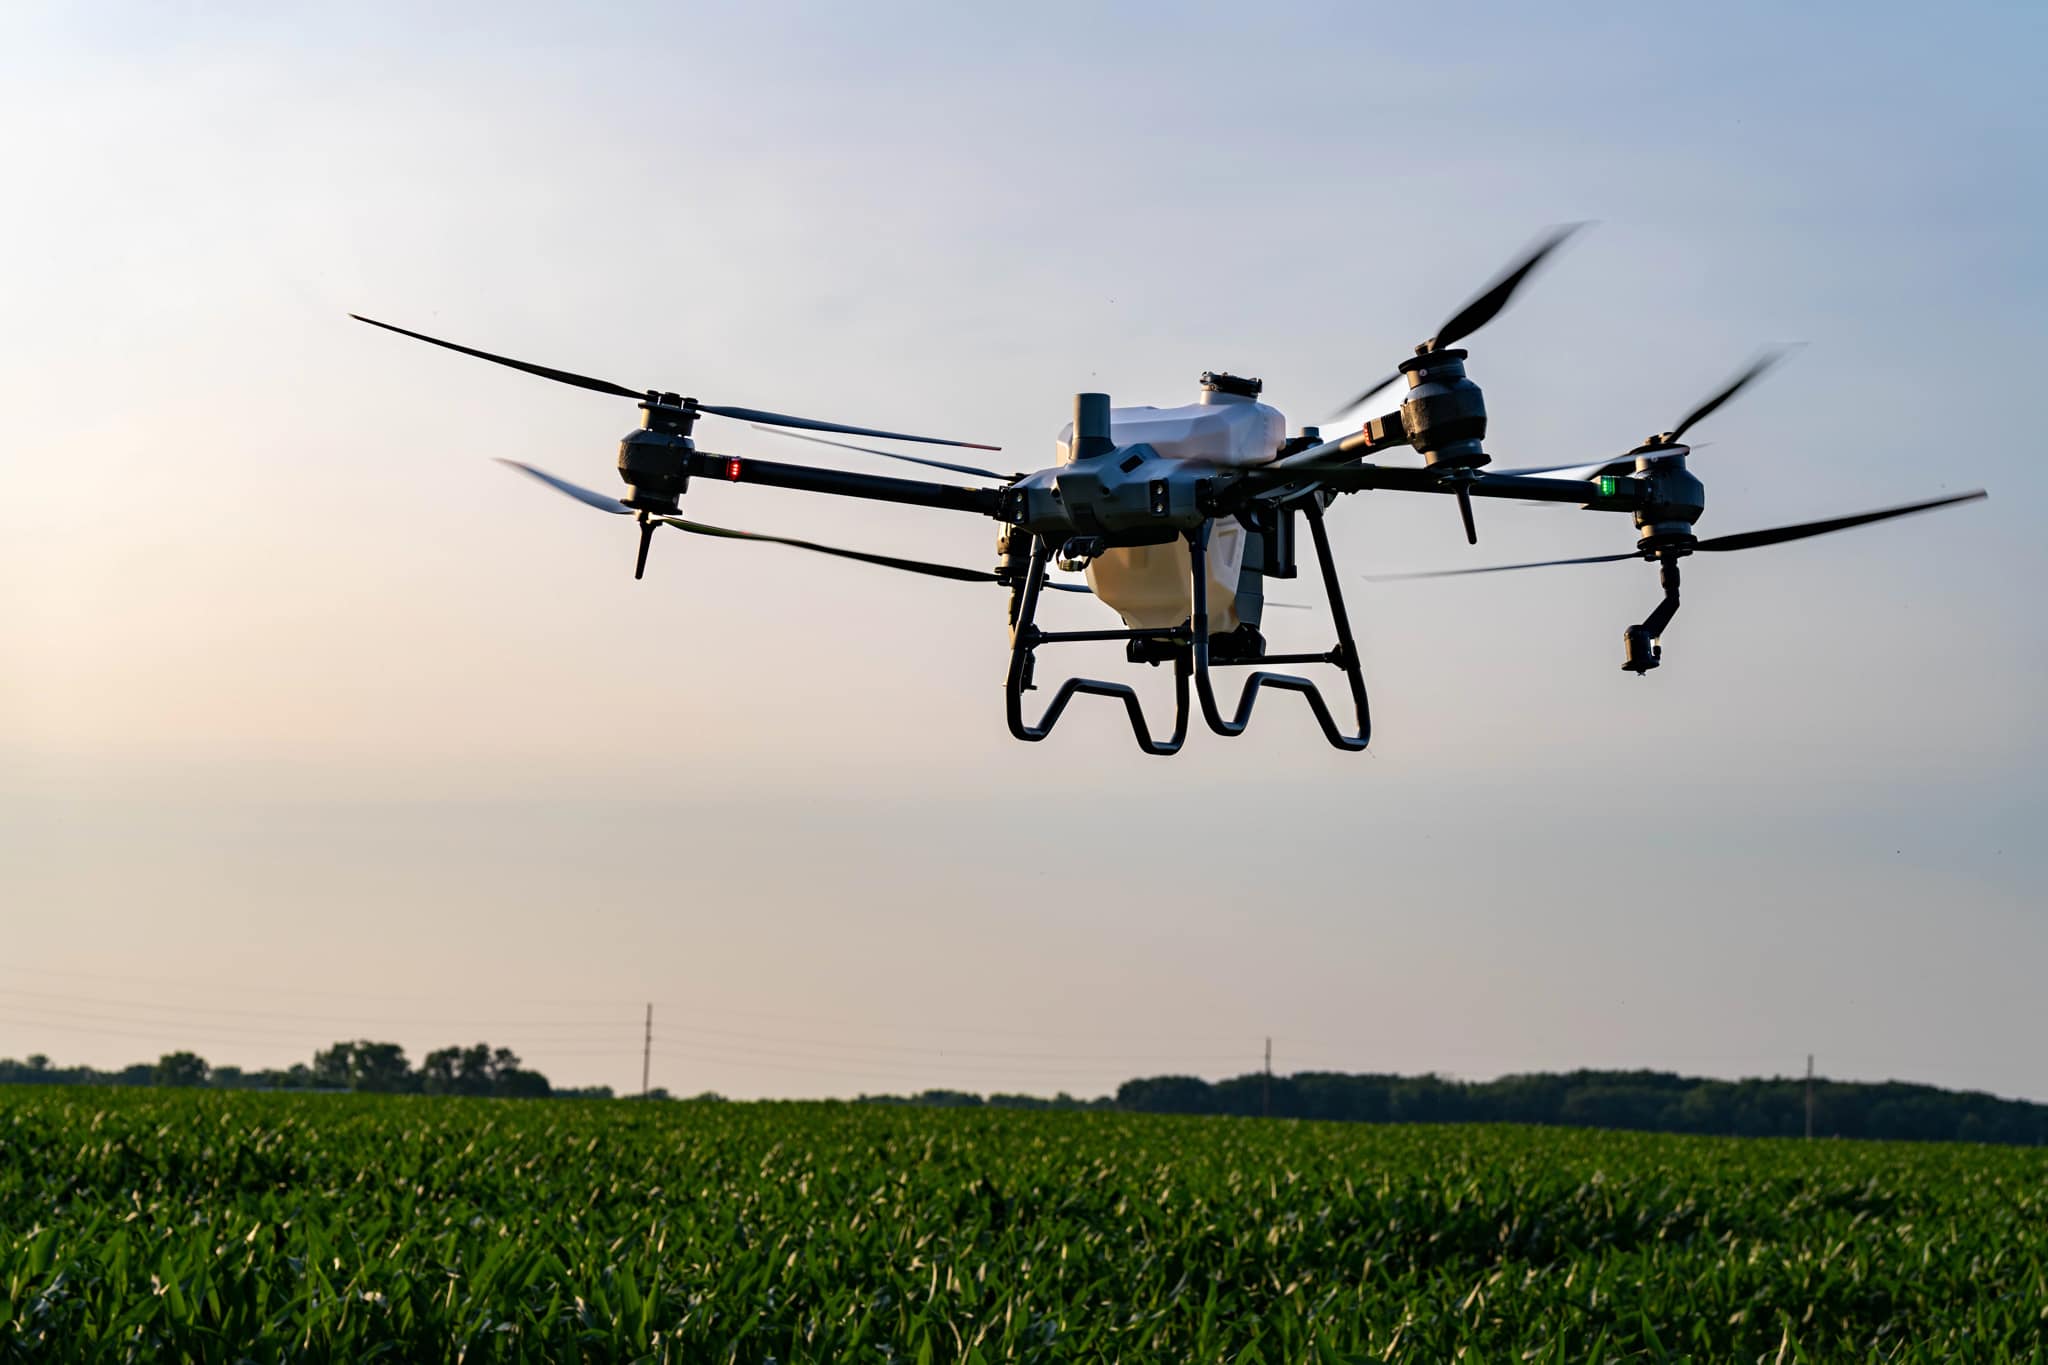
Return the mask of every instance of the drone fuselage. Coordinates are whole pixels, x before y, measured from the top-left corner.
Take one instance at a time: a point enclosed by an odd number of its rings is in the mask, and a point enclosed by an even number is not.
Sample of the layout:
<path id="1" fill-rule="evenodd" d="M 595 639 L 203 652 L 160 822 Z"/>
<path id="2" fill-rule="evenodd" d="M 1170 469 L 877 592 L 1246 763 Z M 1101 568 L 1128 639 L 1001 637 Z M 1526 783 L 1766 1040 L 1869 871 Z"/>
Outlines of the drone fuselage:
<path id="1" fill-rule="evenodd" d="M 1239 614 L 1237 600 L 1251 530 L 1234 517 L 1218 517 L 1218 500 L 1238 482 L 1240 471 L 1270 462 L 1285 441 L 1286 421 L 1279 411 L 1258 401 L 1259 381 L 1214 372 L 1203 375 L 1199 401 L 1178 407 L 1111 407 L 1107 395 L 1077 395 L 1075 422 L 1059 433 L 1056 466 L 1018 479 L 1009 489 L 1003 519 L 1052 545 L 1061 567 L 1086 568 L 1090 589 L 1130 627 L 1165 627 L 1185 622 L 1192 611 L 1191 582 L 1183 541 L 1216 519 L 1209 563 L 1211 615 L 1219 632 L 1258 622 L 1257 587 L 1253 583 L 1248 612 Z"/>
<path id="2" fill-rule="evenodd" d="M 1982 489 L 1846 516 L 1699 539 L 1693 530 L 1705 507 L 1704 485 L 1686 469 L 1685 433 L 1734 397 L 1785 354 L 1772 349 L 1676 424 L 1618 460 L 1508 471 L 1488 470 L 1486 403 L 1457 344 L 1487 324 L 1579 224 L 1556 228 L 1447 319 L 1412 356 L 1345 406 L 1351 411 L 1406 378 L 1400 405 L 1327 442 L 1311 427 L 1289 438 L 1281 413 L 1259 402 L 1259 380 L 1204 373 L 1200 400 L 1178 408 L 1112 408 L 1107 394 L 1080 394 L 1055 466 L 1025 475 L 863 445 L 848 448 L 977 480 L 974 484 L 917 480 L 761 460 L 697 448 L 692 429 L 703 415 L 747 421 L 759 427 L 983 451 L 999 447 L 722 404 L 534 364 L 352 314 L 375 327 L 568 386 L 638 402 L 645 420 L 620 442 L 618 468 L 629 495 L 618 499 L 511 460 L 504 461 L 591 509 L 638 520 L 637 579 L 657 527 L 730 540 L 766 542 L 947 580 L 996 584 L 1008 589 L 1011 659 L 1005 686 L 1008 727 L 1019 740 L 1045 739 L 1070 699 L 1081 694 L 1121 700 L 1143 751 L 1167 756 L 1186 738 L 1194 700 L 1208 728 L 1222 735 L 1242 734 L 1261 689 L 1301 693 L 1329 744 L 1351 752 L 1366 747 L 1371 727 L 1360 654 L 1350 628 L 1324 514 L 1339 495 L 1374 490 L 1453 497 L 1468 541 L 1477 544 L 1476 500 L 1538 501 L 1633 515 L 1637 547 L 1618 553 L 1448 571 L 1457 574 L 1599 562 L 1655 561 L 1664 598 L 1645 620 L 1626 629 L 1625 669 L 1642 675 L 1659 666 L 1661 634 L 1679 607 L 1680 560 L 1695 553 L 1755 549 L 1983 498 Z M 965 513 L 999 522 L 998 566 L 979 569 L 714 526 L 680 517 L 681 500 L 693 477 Z M 1040 648 L 1067 643 L 1122 643 L 1131 663 L 1172 666 L 1176 701 L 1173 731 L 1162 737 L 1149 729 L 1135 690 L 1126 684 L 1073 676 L 1061 683 L 1035 723 L 1022 712 Z M 1296 577 L 1296 526 L 1305 523 L 1337 638 L 1327 650 L 1270 654 L 1258 629 L 1265 577 Z M 1088 591 L 1123 617 L 1121 629 L 1051 630 L 1037 624 L 1038 601 L 1045 591 Z M 1346 730 L 1311 681 L 1264 665 L 1322 664 L 1341 670 L 1355 721 Z M 1226 714 L 1214 691 L 1212 668 L 1250 667 L 1234 713 Z M 1053 564 L 1087 570 L 1088 588 L 1052 580 Z M 1422 466 L 1374 462 L 1403 446 L 1420 455 Z"/>

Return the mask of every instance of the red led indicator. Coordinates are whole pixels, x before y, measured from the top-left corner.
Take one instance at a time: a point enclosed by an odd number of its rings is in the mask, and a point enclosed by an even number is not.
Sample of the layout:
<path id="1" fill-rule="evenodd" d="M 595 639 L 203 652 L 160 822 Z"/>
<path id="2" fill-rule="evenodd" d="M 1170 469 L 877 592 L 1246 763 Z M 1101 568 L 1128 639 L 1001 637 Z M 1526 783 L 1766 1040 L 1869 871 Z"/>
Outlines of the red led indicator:
<path id="1" fill-rule="evenodd" d="M 737 457 L 728 457 L 726 464 L 726 475 L 729 481 L 738 482 L 741 476 L 741 460 Z"/>

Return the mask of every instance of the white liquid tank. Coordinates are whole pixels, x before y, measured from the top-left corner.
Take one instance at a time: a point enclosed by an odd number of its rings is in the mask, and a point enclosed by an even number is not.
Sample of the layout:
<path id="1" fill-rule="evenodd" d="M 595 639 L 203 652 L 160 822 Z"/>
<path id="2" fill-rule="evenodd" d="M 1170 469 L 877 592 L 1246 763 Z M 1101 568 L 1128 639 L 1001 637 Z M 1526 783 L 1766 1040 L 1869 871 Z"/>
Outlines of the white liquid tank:
<path id="1" fill-rule="evenodd" d="M 1226 375 L 1203 376 L 1204 392 L 1196 403 L 1178 407 L 1120 407 L 1111 409 L 1111 436 L 1118 448 L 1148 444 L 1162 457 L 1218 467 L 1240 467 L 1270 462 L 1285 439 L 1285 417 L 1276 409 L 1256 400 L 1257 384 Z M 1094 594 L 1134 629 L 1168 629 L 1189 621 L 1193 608 L 1187 546 L 1177 539 L 1165 545 L 1110 548 L 1089 563 L 1085 576 Z M 1245 549 L 1246 530 L 1236 518 L 1220 518 L 1212 528 L 1207 563 L 1210 632 L 1221 633 L 1237 628 L 1236 592 Z M 1063 465 L 1073 461 L 1073 429 L 1070 423 L 1059 434 L 1056 459 Z"/>

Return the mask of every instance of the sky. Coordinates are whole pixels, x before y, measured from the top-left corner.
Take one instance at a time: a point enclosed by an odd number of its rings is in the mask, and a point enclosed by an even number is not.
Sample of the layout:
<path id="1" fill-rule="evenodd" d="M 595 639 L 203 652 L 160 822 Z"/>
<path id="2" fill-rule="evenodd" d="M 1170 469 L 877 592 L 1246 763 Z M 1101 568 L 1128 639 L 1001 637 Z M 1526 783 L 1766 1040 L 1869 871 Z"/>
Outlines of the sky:
<path id="1" fill-rule="evenodd" d="M 216 1063 L 284 1066 L 341 1037 L 509 1045 L 559 1083 L 639 1087 L 645 1007 L 653 1005 L 652 1082 L 681 1094 L 842 1095 L 929 1087 L 1101 1095 L 1131 1075 L 1277 1068 L 1494 1074 L 1600 1065 L 1711 1074 L 1900 1078 L 2048 1101 L 2038 963 L 2048 959 L 2043 473 L 2034 392 L 2048 359 L 2048 103 L 2038 93 L 2048 14 L 2036 5 L 1463 6 L 1450 15 L 1371 5 L 413 5 L 26 4 L 0 11 L 1 253 L 10 262 L 0 343 L 0 1055 L 112 1066 L 189 1046 Z M 1657 674 L 1621 672 L 1621 632 L 1657 602 L 1653 572 L 1635 563 L 1385 585 L 1363 574 L 1626 550 L 1624 519 L 1483 503 L 1473 550 L 1446 499 L 1348 496 L 1330 516 L 1372 690 L 1376 737 L 1364 756 L 1331 751 L 1293 698 L 1267 698 L 1241 739 L 1200 733 L 1170 762 L 1138 753 L 1117 708 L 1079 703 L 1045 744 L 1017 745 L 1003 727 L 1001 594 L 753 545 L 666 537 L 635 584 L 630 532 L 490 463 L 506 457 L 605 488 L 632 405 L 501 370 L 348 322 L 351 310 L 556 366 L 729 402 L 1002 444 L 1004 467 L 1046 464 L 1076 390 L 1158 405 L 1191 401 L 1203 369 L 1251 373 L 1298 426 L 1383 372 L 1549 224 L 1591 226 L 1470 346 L 1503 465 L 1607 456 L 1669 426 L 1766 343 L 1803 342 L 1797 356 L 1694 432 L 1711 535 L 1986 487 L 1989 502 L 1754 553 L 1694 559 Z M 687 516 L 979 567 L 993 562 L 993 525 L 960 515 L 699 483 Z M 707 419 L 705 448 L 827 464 L 841 456 Z M 1326 646 L 1321 610 L 1268 618 L 1277 648 Z M 1042 659 L 1119 677 L 1116 655 Z M 1310 577 L 1268 596 L 1320 608 Z M 1061 621 L 1111 624 L 1082 600 Z"/>

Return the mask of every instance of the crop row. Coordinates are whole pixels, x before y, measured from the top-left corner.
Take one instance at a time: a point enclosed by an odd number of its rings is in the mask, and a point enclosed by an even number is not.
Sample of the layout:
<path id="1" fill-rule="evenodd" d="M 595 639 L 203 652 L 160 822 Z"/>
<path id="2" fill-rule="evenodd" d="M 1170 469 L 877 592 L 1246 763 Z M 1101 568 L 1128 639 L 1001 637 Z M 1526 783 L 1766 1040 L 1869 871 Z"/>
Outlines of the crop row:
<path id="1" fill-rule="evenodd" d="M 0 1358 L 249 1361 L 374 1359 L 791 1361 L 1527 1359 L 2048 1360 L 2048 1152 L 1964 1146 L 1726 1140 L 1510 1127 L 1379 1127 L 1083 1113 L 901 1109 L 829 1104 L 651 1104 L 118 1091 L 48 1087 L 0 1095 Z"/>

